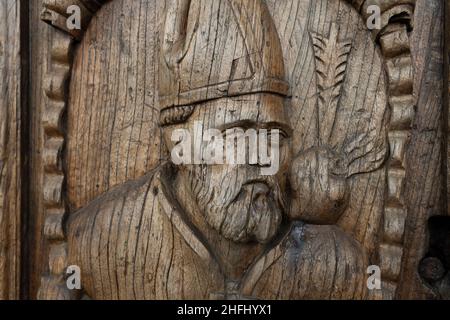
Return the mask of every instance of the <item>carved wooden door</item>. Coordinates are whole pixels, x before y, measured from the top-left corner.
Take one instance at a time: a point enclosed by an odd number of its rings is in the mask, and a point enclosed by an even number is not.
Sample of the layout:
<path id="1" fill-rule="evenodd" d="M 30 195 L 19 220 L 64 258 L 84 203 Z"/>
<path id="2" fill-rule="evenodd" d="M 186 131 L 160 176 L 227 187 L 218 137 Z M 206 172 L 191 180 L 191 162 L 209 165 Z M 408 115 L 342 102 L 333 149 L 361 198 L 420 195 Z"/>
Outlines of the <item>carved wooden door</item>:
<path id="1" fill-rule="evenodd" d="M 0 68 L 3 79 L 0 83 L 0 299 L 446 299 L 450 298 L 450 222 L 448 210 L 448 52 L 444 0 L 57 0 L 0 0 Z M 211 151 L 221 158 L 224 162 L 211 162 Z M 239 149 L 239 136 L 243 134 L 244 149 Z"/>

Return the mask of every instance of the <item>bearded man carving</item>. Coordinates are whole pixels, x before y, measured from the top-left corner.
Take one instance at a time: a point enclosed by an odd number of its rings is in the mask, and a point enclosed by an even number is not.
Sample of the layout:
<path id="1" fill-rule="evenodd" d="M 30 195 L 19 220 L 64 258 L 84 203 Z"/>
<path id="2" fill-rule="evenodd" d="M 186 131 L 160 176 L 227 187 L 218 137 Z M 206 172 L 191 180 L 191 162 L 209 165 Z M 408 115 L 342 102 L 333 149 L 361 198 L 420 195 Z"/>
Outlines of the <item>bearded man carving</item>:
<path id="1" fill-rule="evenodd" d="M 373 109 L 375 120 L 365 118 L 365 105 L 352 113 L 347 106 L 341 107 L 335 95 L 348 97 L 353 93 L 345 83 L 345 72 L 355 72 L 352 68 L 340 72 L 334 94 L 308 84 L 314 99 L 301 101 L 306 84 L 297 82 L 303 78 L 285 66 L 295 50 L 305 47 L 305 55 L 311 58 L 305 72 L 310 83 L 327 83 L 326 79 L 316 78 L 314 58 L 325 63 L 317 52 L 333 52 L 334 48 L 317 48 L 329 41 L 330 46 L 342 44 L 337 59 L 345 58 L 345 67 L 361 57 L 352 56 L 350 36 L 356 29 L 342 36 L 336 23 L 326 23 L 321 33 L 310 30 L 298 31 L 296 36 L 312 36 L 291 46 L 286 34 L 282 19 L 274 22 L 287 1 L 240 0 L 169 0 L 166 7 L 165 21 L 162 27 L 158 82 L 158 104 L 163 141 L 167 154 L 175 145 L 171 138 L 175 129 L 189 130 L 193 136 L 194 123 L 201 122 L 205 130 L 223 128 L 280 130 L 280 170 L 273 176 L 261 176 L 260 165 L 174 165 L 169 159 L 140 179 L 122 184 L 103 194 L 70 216 L 68 227 L 69 264 L 79 265 L 82 271 L 83 292 L 92 299 L 300 299 L 322 298 L 345 299 L 370 297 L 365 280 L 370 257 L 374 254 L 372 245 L 345 221 L 352 220 L 352 183 L 355 175 L 379 173 L 387 152 L 384 97 L 377 93 Z M 339 134 L 343 129 L 333 125 L 341 122 L 342 110 L 362 117 L 347 127 L 349 134 Z M 329 4 L 334 14 L 340 10 L 352 17 L 357 15 L 348 4 L 339 9 Z M 293 19 L 296 28 L 304 27 L 304 17 L 300 14 Z M 314 117 L 318 127 L 306 129 L 305 123 Z M 314 5 L 308 1 L 298 1 L 299 9 Z M 316 109 L 309 114 L 301 113 L 312 106 Z M 379 76 L 379 87 L 384 86 L 383 77 Z M 379 223 L 380 216 L 378 211 L 374 216 Z M 343 62 L 339 60 L 337 66 L 342 69 Z"/>

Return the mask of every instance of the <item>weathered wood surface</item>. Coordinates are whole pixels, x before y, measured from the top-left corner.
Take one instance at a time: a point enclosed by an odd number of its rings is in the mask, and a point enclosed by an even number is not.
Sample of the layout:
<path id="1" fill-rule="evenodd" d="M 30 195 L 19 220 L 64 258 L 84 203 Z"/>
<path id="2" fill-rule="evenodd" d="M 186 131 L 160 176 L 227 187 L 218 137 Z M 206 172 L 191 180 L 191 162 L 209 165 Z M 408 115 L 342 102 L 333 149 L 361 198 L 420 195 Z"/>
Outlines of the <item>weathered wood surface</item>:
<path id="1" fill-rule="evenodd" d="M 428 222 L 431 217 L 446 215 L 445 206 L 445 172 L 444 167 L 445 157 L 444 140 L 445 135 L 443 126 L 445 111 L 443 99 L 444 81 L 443 53 L 444 37 L 443 31 L 444 1 L 417 1 L 415 24 L 418 28 L 412 37 L 412 46 L 415 68 L 415 81 L 414 90 L 417 101 L 417 112 L 412 132 L 411 140 L 407 153 L 407 177 L 405 191 L 405 198 L 407 199 L 408 215 L 406 226 L 404 263 L 398 296 L 404 298 L 419 298 L 424 299 L 438 296 L 437 292 L 432 291 L 430 285 L 420 278 L 418 271 L 418 265 L 427 253 L 428 249 L 430 233 L 428 227 Z"/>
<path id="2" fill-rule="evenodd" d="M 159 161 L 161 156 L 158 120 L 159 114 L 156 104 L 156 85 L 158 70 L 158 37 L 157 28 L 161 20 L 163 2 L 145 1 L 136 4 L 131 1 L 113 1 L 104 7 L 92 22 L 76 52 L 73 68 L 74 72 L 70 82 L 70 98 L 68 102 L 67 121 L 67 178 L 69 204 L 72 210 L 77 210 L 116 185 L 141 177 L 154 167 Z"/>
<path id="3" fill-rule="evenodd" d="M 413 11 L 412 1 L 402 1 L 400 6 L 388 11 L 397 1 L 382 2 L 383 20 L 384 31 L 368 31 L 365 24 L 367 1 L 310 0 L 265 0 L 279 38 L 283 60 L 272 54 L 253 65 L 283 66 L 289 87 L 285 112 L 280 112 L 279 96 L 285 94 L 281 87 L 269 87 L 279 97 L 253 96 L 222 97 L 228 106 L 217 113 L 218 103 L 183 100 L 200 106 L 184 108 L 181 116 L 169 109 L 160 120 L 161 71 L 167 77 L 172 72 L 161 67 L 161 49 L 165 44 L 166 63 L 177 63 L 182 42 L 194 34 L 178 67 L 193 80 L 180 80 L 180 88 L 191 90 L 240 75 L 244 78 L 256 68 L 245 69 L 256 60 L 238 58 L 243 47 L 256 44 L 247 38 L 240 47 L 238 35 L 227 40 L 236 30 L 222 1 L 198 1 L 186 19 L 186 1 L 176 0 L 178 8 L 170 12 L 174 25 L 164 28 L 169 1 L 141 0 L 89 1 L 50 1 L 34 0 L 30 2 L 30 122 L 29 206 L 33 209 L 26 218 L 26 245 L 21 244 L 18 235 L 20 209 L 16 215 L 0 210 L 0 217 L 17 227 L 1 234 L 0 243 L 10 254 L 0 266 L 17 272 L 0 278 L 0 297 L 27 296 L 45 298 L 76 298 L 66 288 L 62 276 L 68 264 L 82 265 L 84 293 L 93 298 L 285 298 L 356 298 L 437 298 L 440 291 L 430 286 L 418 273 L 420 261 L 429 253 L 428 218 L 445 215 L 445 147 L 443 85 L 443 0 L 417 0 L 413 32 L 407 18 Z M 181 173 L 157 166 L 166 159 L 168 127 L 160 129 L 158 120 L 168 124 L 176 117 L 180 128 L 197 119 L 212 126 L 225 119 L 253 118 L 256 104 L 264 114 L 266 104 L 271 106 L 264 119 L 286 119 L 293 132 L 289 174 L 292 186 L 290 224 L 282 223 L 281 240 L 271 239 L 268 255 L 263 255 L 265 244 L 240 244 L 223 238 L 237 236 L 232 219 L 217 233 L 214 219 L 203 219 L 189 186 L 184 185 Z M 68 2 L 80 5 L 83 13 L 82 32 L 67 32 L 63 22 Z M 366 267 L 373 264 L 382 266 L 383 293 L 366 291 Z M 222 192 L 232 189 L 233 170 L 223 177 L 209 173 L 203 177 L 205 187 L 222 186 Z M 1 184 L 5 191 L 3 172 L 16 172 L 9 156 L 4 156 Z M 248 2 L 251 14 L 267 19 L 254 0 Z M 43 17 L 46 21 L 55 17 L 52 29 L 39 21 L 44 3 L 49 11 Z M 26 248 L 22 276 L 19 272 L 19 246 Z M 2 109 L 1 120 L 8 119 L 19 109 Z M 262 196 L 266 187 L 255 185 L 253 190 Z M 195 93 L 204 99 L 222 93 Z M 13 146 L 19 139 L 6 134 Z M 268 45 L 272 51 L 278 39 L 272 39 Z M 237 176 L 244 178 L 247 172 L 243 169 Z M 179 33 L 185 22 L 188 31 Z M 2 52 L 15 46 L 1 46 Z M 248 28 L 256 27 L 257 17 Z M 6 126 L 21 126 L 9 121 Z M 25 284 L 19 289 L 20 276 Z M 176 101 L 187 99 L 180 94 Z M 210 69 L 208 78 L 201 76 Z"/>
<path id="4" fill-rule="evenodd" d="M 406 2 L 392 10 L 390 6 L 382 7 L 384 28 L 391 17 L 402 12 L 402 20 L 379 33 L 367 30 L 362 18 L 355 9 L 365 8 L 367 4 L 338 1 L 268 1 L 268 7 L 261 0 L 244 3 L 239 1 L 197 2 L 193 5 L 180 0 L 164 2 L 144 2 L 154 7 L 152 24 L 146 23 L 148 8 L 140 2 L 116 1 L 105 5 L 94 18 L 76 50 L 68 104 L 67 131 L 67 169 L 69 206 L 71 211 L 83 208 L 75 217 L 80 217 L 75 238 L 73 228 L 69 226 L 69 261 L 84 264 L 86 277 L 96 274 L 83 263 L 95 252 L 88 250 L 85 255 L 74 254 L 86 246 L 110 247 L 110 243 L 100 236 L 114 220 L 107 208 L 90 213 L 85 207 L 94 199 L 114 187 L 141 176 L 164 156 L 157 140 L 148 138 L 158 136 L 159 131 L 155 125 L 159 110 L 164 114 L 167 108 L 195 104 L 205 100 L 262 91 L 291 96 L 287 112 L 293 131 L 293 154 L 296 159 L 292 171 L 295 197 L 300 197 L 298 203 L 312 202 L 308 209 L 291 207 L 291 218 L 314 223 L 336 224 L 341 235 L 353 238 L 361 247 L 354 257 L 361 265 L 380 263 L 387 278 L 383 297 L 393 299 L 401 267 L 404 212 L 401 187 L 404 181 L 404 151 L 412 118 L 412 63 L 409 57 L 408 24 L 402 24 L 414 8 Z M 339 175 L 344 180 L 336 181 L 329 178 L 331 167 L 308 171 L 308 157 L 314 149 L 327 151 L 332 163 L 343 162 Z M 224 245 L 232 253 L 222 258 L 223 244 L 205 246 L 226 263 L 239 257 L 239 246 Z M 313 268 L 319 272 L 311 278 L 299 278 L 299 282 L 314 283 L 313 279 L 326 278 L 331 266 L 325 263 L 321 269 L 311 256 Z M 294 298 L 335 296 L 326 286 L 315 291 L 301 293 L 292 288 Z M 139 268 L 137 257 L 129 251 L 132 246 L 124 245 L 116 255 L 126 254 L 129 265 Z M 320 208 L 328 203 L 310 197 L 321 194 L 326 198 L 341 202 L 339 212 L 334 213 L 333 206 Z M 325 193 L 319 189 L 310 189 L 303 183 L 309 179 L 326 180 Z M 340 288 L 341 298 L 366 298 L 366 290 L 343 293 Z M 110 292 L 101 293 L 88 285 L 86 292 L 93 297 L 112 297 Z M 106 224 L 95 233 L 97 215 L 106 216 Z M 87 238 L 87 244 L 76 244 L 85 232 L 96 236 Z M 196 117 L 194 111 L 183 109 L 184 119 Z M 66 253 L 59 245 L 62 261 L 54 260 L 59 270 Z M 229 17 L 231 10 L 239 21 L 238 30 Z M 64 5 L 47 7 L 63 15 Z M 389 120 L 388 103 L 394 108 L 393 123 Z M 251 53 L 262 51 L 262 61 L 256 61 Z M 248 32 L 255 27 L 253 36 L 245 34 L 242 42 L 238 32 Z M 258 37 L 270 39 L 258 50 Z M 262 19 L 269 27 L 258 31 L 258 22 Z M 135 297 L 125 288 L 117 296 Z M 282 80 L 289 82 L 290 91 L 283 91 Z M 392 158 L 387 162 L 389 140 L 393 147 L 391 151 Z M 333 190 L 340 185 L 346 190 L 340 195 Z M 381 52 L 377 47 L 374 36 L 380 36 Z M 287 70 L 286 79 L 279 71 L 284 64 Z M 124 12 L 117 21 L 114 15 L 120 9 Z M 53 194 L 54 183 L 48 183 L 49 194 Z M 139 224 L 138 228 L 161 228 L 156 224 L 145 227 Z M 205 226 L 204 236 L 214 243 Z M 361 279 L 354 282 L 358 288 L 364 287 Z M 158 271 L 149 270 L 147 275 L 153 278 Z M 320 165 L 326 161 L 319 151 Z M 385 187 L 389 189 L 388 198 L 384 199 Z M 166 25 L 163 35 L 157 27 Z M 277 32 L 281 43 L 271 35 Z M 174 116 L 175 111 L 168 109 L 167 114 Z M 119 259 L 107 256 L 99 260 Z M 281 298 L 281 293 L 267 297 Z M 105 268 L 100 260 L 99 272 Z M 258 73 L 263 64 L 265 73 Z M 221 183 L 210 176 L 212 183 Z M 243 49 L 249 50 L 248 60 Z M 170 69 L 157 71 L 167 65 Z M 169 257 L 177 253 L 173 248 Z M 385 78 L 384 63 L 388 69 Z M 267 295 L 263 290 L 257 296 Z M 127 19 L 130 15 L 140 19 Z M 245 18 L 252 22 L 246 26 Z M 163 282 L 159 286 L 172 286 Z M 253 20 L 245 15 L 255 15 Z"/>
<path id="5" fill-rule="evenodd" d="M 27 184 L 22 182 L 22 161 L 28 156 L 23 154 L 22 143 L 22 130 L 27 125 L 23 121 L 23 108 L 27 95 L 23 70 L 26 60 L 22 60 L 27 53 L 22 51 L 22 38 L 26 29 L 22 27 L 24 9 L 19 1 L 0 0 L 0 136 L 0 299 L 16 299 L 20 298 L 22 230 L 22 188 Z"/>
<path id="6" fill-rule="evenodd" d="M 31 158 L 30 165 L 31 169 L 30 180 L 30 195 L 29 199 L 30 207 L 34 209 L 30 212 L 28 229 L 29 237 L 29 249 L 28 254 L 29 258 L 28 273 L 28 297 L 35 300 L 40 284 L 41 275 L 48 270 L 48 264 L 47 259 L 42 258 L 48 256 L 48 247 L 43 232 L 45 217 L 43 196 L 42 192 L 44 179 L 43 153 L 44 147 L 44 128 L 42 124 L 42 120 L 44 116 L 46 104 L 46 96 L 44 88 L 45 84 L 43 80 L 50 70 L 51 50 L 53 44 L 54 32 L 41 22 L 42 0 L 32 0 L 30 3 L 30 30 L 34 31 L 30 39 L 30 127 L 31 137 L 30 152 Z"/>

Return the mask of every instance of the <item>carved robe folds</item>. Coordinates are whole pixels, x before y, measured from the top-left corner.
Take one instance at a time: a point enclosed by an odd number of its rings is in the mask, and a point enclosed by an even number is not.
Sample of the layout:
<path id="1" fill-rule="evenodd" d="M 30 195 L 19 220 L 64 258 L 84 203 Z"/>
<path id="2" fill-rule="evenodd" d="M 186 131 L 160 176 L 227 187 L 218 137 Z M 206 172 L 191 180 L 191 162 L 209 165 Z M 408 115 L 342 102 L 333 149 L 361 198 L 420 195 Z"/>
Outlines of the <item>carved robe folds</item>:
<path id="1" fill-rule="evenodd" d="M 241 279 L 226 279 L 209 247 L 185 219 L 185 215 L 170 190 L 177 187 L 172 185 L 164 177 L 168 176 L 163 169 L 150 174 L 139 180 L 127 184 L 102 196 L 74 216 L 69 223 L 69 263 L 81 266 L 83 287 L 88 296 L 94 299 L 247 299 L 343 299 L 362 298 L 366 289 L 365 277 L 366 259 L 360 245 L 335 227 L 321 226 L 308 226 L 297 222 L 287 229 L 284 237 L 260 255 Z"/>

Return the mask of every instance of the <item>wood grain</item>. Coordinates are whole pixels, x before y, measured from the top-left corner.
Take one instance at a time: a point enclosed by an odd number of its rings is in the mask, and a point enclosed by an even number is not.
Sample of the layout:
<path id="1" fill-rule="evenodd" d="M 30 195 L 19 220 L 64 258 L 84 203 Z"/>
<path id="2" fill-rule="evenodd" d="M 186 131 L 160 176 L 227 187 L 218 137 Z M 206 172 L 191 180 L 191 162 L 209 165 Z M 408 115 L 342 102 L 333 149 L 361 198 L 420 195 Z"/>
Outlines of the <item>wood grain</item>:
<path id="1" fill-rule="evenodd" d="M 157 27 L 160 23 L 164 2 L 144 1 L 136 4 L 132 1 L 113 1 L 102 8 L 101 12 L 95 17 L 76 51 L 70 88 L 70 98 L 68 102 L 67 129 L 67 174 L 68 198 L 71 209 L 75 210 L 85 205 L 114 186 L 140 177 L 157 165 L 161 157 L 158 121 L 159 117 L 156 104 L 156 76 L 158 72 L 158 36 Z"/>
<path id="2" fill-rule="evenodd" d="M 443 60 L 443 26 L 444 12 L 443 1 L 417 1 L 417 7 L 415 24 L 422 27 L 413 34 L 412 43 L 412 49 L 415 67 L 414 93 L 417 100 L 417 113 L 413 127 L 410 145 L 407 151 L 407 179 L 405 189 L 405 198 L 409 199 L 407 204 L 408 214 L 406 225 L 404 266 L 402 272 L 398 296 L 406 298 L 432 298 L 437 296 L 436 291 L 423 281 L 416 270 L 421 259 L 427 254 L 429 237 L 428 221 L 431 217 L 444 215 L 445 191 L 442 175 L 444 171 L 443 163 L 445 158 L 442 140 L 444 137 L 442 115 L 443 102 L 442 97 L 443 84 L 442 80 Z"/>
<path id="3" fill-rule="evenodd" d="M 22 203 L 22 189 L 27 184 L 22 181 L 23 164 L 27 156 L 23 152 L 23 135 L 26 130 L 26 120 L 24 124 L 24 111 L 26 111 L 27 93 L 25 78 L 27 53 L 23 40 L 23 34 L 26 30 L 26 16 L 23 11 L 28 7 L 22 2 L 1 0 L 0 5 L 0 73 L 2 78 L 0 82 L 0 191 L 0 299 L 19 299 L 21 295 L 22 229 L 23 224 L 22 211 L 26 210 Z"/>
<path id="4" fill-rule="evenodd" d="M 30 149 L 30 175 L 28 179 L 30 187 L 29 204 L 33 209 L 28 218 L 27 229 L 28 252 L 29 260 L 27 267 L 27 284 L 28 288 L 26 296 L 31 299 L 36 299 L 41 279 L 41 275 L 48 270 L 47 258 L 43 258 L 48 256 L 48 250 L 43 232 L 45 217 L 45 212 L 43 204 L 43 188 L 44 176 L 43 161 L 42 157 L 44 145 L 44 129 L 42 125 L 42 120 L 46 104 L 46 95 L 44 89 L 44 79 L 48 73 L 51 57 L 50 53 L 53 41 L 52 35 L 55 31 L 41 21 L 42 4 L 42 0 L 34 0 L 30 2 L 30 30 L 33 30 L 33 35 L 30 39 L 30 89 L 29 97 L 30 113 L 30 134 L 31 138 Z"/>
<path id="5" fill-rule="evenodd" d="M 153 11 L 158 25 L 165 25 L 162 44 L 153 41 L 153 47 L 146 47 L 146 35 L 143 44 L 131 35 L 140 34 L 140 18 L 119 26 L 119 32 L 98 32 L 97 19 L 112 19 L 119 1 L 106 5 L 90 24 L 75 57 L 68 109 L 68 196 L 71 212 L 83 207 L 77 217 L 83 216 L 79 233 L 88 232 L 95 222 L 84 207 L 103 193 L 115 187 L 139 177 L 158 163 L 143 156 L 144 164 L 138 163 L 140 149 L 159 151 L 158 158 L 163 156 L 160 148 L 153 148 L 145 138 L 130 156 L 134 126 L 142 126 L 135 118 L 136 112 L 127 107 L 129 99 L 136 98 L 131 106 L 140 107 L 133 86 L 145 83 L 140 66 L 140 51 L 150 53 L 150 65 L 170 68 L 159 72 L 158 87 L 150 85 L 150 92 L 154 92 L 152 112 L 168 107 L 179 108 L 186 118 L 174 117 L 182 122 L 195 115 L 194 109 L 186 113 L 185 105 L 195 105 L 211 99 L 250 93 L 254 90 L 284 94 L 283 90 L 259 85 L 261 79 L 275 79 L 278 86 L 285 79 L 280 67 L 295 65 L 294 69 L 286 69 L 292 98 L 288 112 L 294 132 L 293 152 L 299 159 L 314 147 L 328 148 L 333 161 L 344 160 L 344 184 L 349 184 L 349 197 L 343 196 L 344 208 L 336 222 L 342 233 L 355 239 L 363 252 L 353 254 L 366 263 L 380 263 L 391 284 L 386 283 L 385 298 L 393 298 L 402 263 L 402 237 L 405 212 L 403 206 L 404 152 L 413 115 L 411 108 L 412 75 L 406 23 L 412 11 L 412 2 L 382 6 L 382 32 L 365 30 L 360 16 L 353 8 L 363 10 L 371 2 L 286 1 L 268 2 L 267 14 L 261 1 L 246 3 L 239 1 L 226 1 L 217 7 L 209 3 L 173 0 Z M 237 36 L 235 47 L 223 46 L 231 52 L 215 62 L 212 57 L 225 53 L 219 50 L 237 31 L 244 33 L 244 43 Z M 101 121 L 106 117 L 97 111 L 111 107 L 115 102 L 125 114 L 112 112 L 112 123 Z M 143 6 L 122 1 L 121 8 L 134 16 L 141 16 Z M 277 36 L 272 36 L 272 16 L 280 39 L 280 48 L 284 49 L 284 61 L 278 62 Z M 47 8 L 59 14 L 64 14 L 64 4 L 48 3 Z M 154 132 L 159 132 L 155 126 L 157 114 L 150 113 L 147 122 L 152 123 Z M 110 75 L 110 63 L 123 62 L 114 69 L 120 76 Z M 383 167 L 388 151 L 388 140 L 391 144 L 391 158 L 387 167 Z M 82 262 L 93 257 L 71 255 L 72 260 Z M 109 61 L 102 60 L 106 52 L 119 53 Z M 394 108 L 392 127 L 388 115 L 388 103 Z M 56 90 L 49 98 L 62 99 L 64 92 Z M 294 176 L 307 171 L 301 165 L 291 172 Z M 309 179 L 324 179 L 330 168 Z M 259 48 L 259 37 L 273 39 Z M 269 26 L 258 30 L 258 21 L 263 19 Z M 109 84 L 101 84 L 111 80 L 118 83 L 114 92 Z M 90 286 L 89 294 L 97 296 L 98 287 Z M 227 34 L 218 33 L 221 25 L 228 25 Z M 157 29 L 155 24 L 147 35 L 154 38 Z M 367 294 L 354 291 L 353 297 L 365 298 Z M 135 64 L 120 72 L 127 60 Z M 160 47 L 165 60 L 156 60 Z M 102 246 L 104 239 L 88 238 Z M 52 139 L 49 144 L 58 146 L 62 142 Z M 110 101 L 111 93 L 117 93 L 116 101 Z M 48 195 L 60 195 L 60 191 L 54 192 L 50 188 Z M 302 213 L 290 215 L 302 221 Z M 105 160 L 98 168 L 94 159 Z M 119 250 L 124 254 L 130 248 L 126 245 Z M 386 242 L 379 242 L 380 233 L 384 235 Z M 215 36 L 215 45 L 209 48 L 209 43 Z M 381 52 L 374 39 L 380 39 Z M 261 52 L 262 60 L 257 57 L 253 52 Z M 226 63 L 231 58 L 231 73 Z M 304 82 L 319 85 L 305 87 Z M 304 192 L 300 202 L 310 195 Z M 60 77 L 54 81 L 61 84 L 64 80 Z M 326 74 L 330 68 L 338 73 Z M 322 296 L 319 291 L 309 297 Z M 105 208 L 108 219 L 114 219 Z M 123 212 L 129 212 L 132 208 L 124 207 Z M 73 247 L 78 235 L 68 247 Z M 49 198 L 56 204 L 60 199 Z M 100 25 L 115 26 L 113 22 Z M 132 255 L 130 264 L 138 257 Z M 227 20 L 231 11 L 234 18 Z M 81 36 L 68 32 L 77 39 Z M 106 33 L 106 44 L 101 40 Z M 258 72 L 263 65 L 265 73 Z M 217 255 L 221 256 L 219 243 Z M 239 22 L 235 29 L 234 19 Z M 384 199 L 385 188 L 389 191 Z M 97 273 L 105 268 L 100 266 Z M 90 247 L 89 243 L 80 245 Z"/>
<path id="6" fill-rule="evenodd" d="M 448 110 L 444 111 L 447 76 L 443 74 L 444 0 L 249 0 L 169 0 L 59 1 L 51 0 L 15 1 L 1 1 L 0 66 L 4 80 L 0 84 L 0 174 L 0 299 L 24 297 L 47 299 L 79 299 L 81 293 L 96 299 L 249 299 L 346 299 L 443 298 L 448 291 L 424 261 L 441 266 L 431 253 L 436 238 L 429 226 L 430 218 L 447 215 Z M 284 176 L 245 186 L 245 179 L 259 178 L 247 169 L 202 170 L 174 167 L 168 162 L 169 136 L 174 128 L 188 128 L 195 120 L 212 127 L 242 120 L 263 125 L 282 123 L 293 132 L 282 169 Z M 265 197 L 268 186 L 285 186 L 285 177 L 291 186 L 285 193 L 285 217 L 281 222 L 266 209 L 262 215 L 220 215 L 221 209 L 204 200 L 212 191 L 223 208 L 240 183 L 244 183 L 241 199 L 262 197 L 259 206 L 277 202 Z M 64 279 L 65 268 L 72 263 L 82 266 L 83 292 L 68 292 Z M 382 266 L 383 292 L 371 292 L 366 289 L 366 268 L 373 264 Z M 82 30 L 72 32 L 64 26 L 69 4 L 78 4 L 82 11 Z M 382 30 L 366 30 L 367 7 L 373 3 L 382 6 Z M 265 233 L 254 217 L 267 222 Z M 236 212 L 250 212 L 238 202 Z M 208 215 L 208 207 L 217 211 L 215 216 Z"/>

